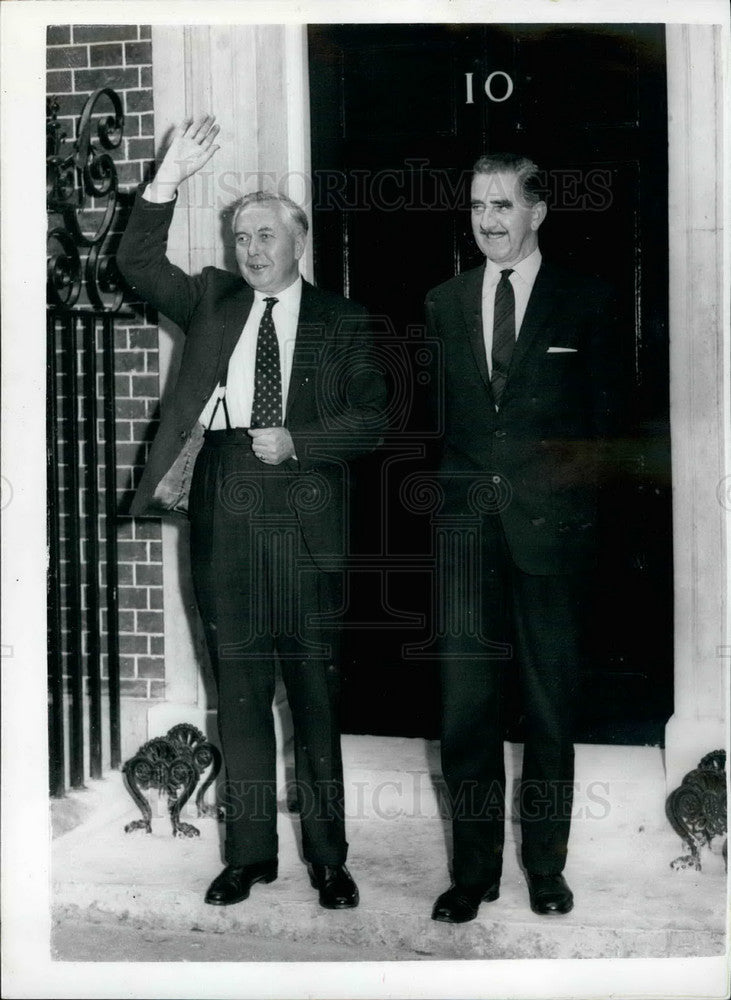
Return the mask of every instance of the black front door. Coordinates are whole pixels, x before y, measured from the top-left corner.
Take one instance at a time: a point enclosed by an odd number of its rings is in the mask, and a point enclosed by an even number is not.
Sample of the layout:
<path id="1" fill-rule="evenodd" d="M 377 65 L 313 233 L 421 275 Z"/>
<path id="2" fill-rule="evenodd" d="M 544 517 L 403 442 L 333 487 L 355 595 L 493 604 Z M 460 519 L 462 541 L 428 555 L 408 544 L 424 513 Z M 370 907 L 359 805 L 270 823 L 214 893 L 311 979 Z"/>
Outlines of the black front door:
<path id="1" fill-rule="evenodd" d="M 471 239 L 467 208 L 471 165 L 481 153 L 503 150 L 527 153 L 545 170 L 550 212 L 541 230 L 541 249 L 546 257 L 612 281 L 619 293 L 625 318 L 616 341 L 632 390 L 631 432 L 617 479 L 603 502 L 603 543 L 579 740 L 605 742 L 659 742 L 672 707 L 672 576 L 668 385 L 667 286 L 667 128 L 664 28 L 654 25 L 375 25 L 316 25 L 309 28 L 315 270 L 317 283 L 366 304 L 381 320 L 383 341 L 392 340 L 393 429 L 379 455 L 358 464 L 354 516 L 354 557 L 345 634 L 343 725 L 346 731 L 435 736 L 438 731 L 437 661 L 414 653 L 432 633 L 433 529 L 427 501 L 404 497 L 413 472 L 428 465 L 431 443 L 423 433 L 426 371 L 430 345 L 424 340 L 422 303 L 428 289 L 482 260 Z M 519 708 L 515 708 L 509 734 L 520 736 Z"/>

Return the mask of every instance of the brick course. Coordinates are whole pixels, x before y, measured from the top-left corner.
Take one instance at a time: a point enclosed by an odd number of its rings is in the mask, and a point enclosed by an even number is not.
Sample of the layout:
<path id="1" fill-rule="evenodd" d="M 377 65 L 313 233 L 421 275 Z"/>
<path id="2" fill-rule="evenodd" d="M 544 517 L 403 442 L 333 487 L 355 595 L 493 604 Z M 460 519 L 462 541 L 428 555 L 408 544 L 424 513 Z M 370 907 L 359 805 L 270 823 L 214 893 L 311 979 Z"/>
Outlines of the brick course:
<path id="1" fill-rule="evenodd" d="M 94 67 L 103 66 L 119 66 L 123 65 L 124 51 L 122 44 L 97 44 L 88 46 L 90 53 L 90 65 Z"/>
<path id="2" fill-rule="evenodd" d="M 140 36 L 140 27 L 135 25 L 82 25 L 80 26 L 72 26 L 73 38 L 74 43 L 89 42 L 107 42 L 115 40 L 137 40 Z"/>
<path id="3" fill-rule="evenodd" d="M 49 46 L 68 44 L 71 40 L 71 28 L 67 25 L 60 25 L 58 26 L 49 26 L 47 30 L 47 42 Z"/>
<path id="4" fill-rule="evenodd" d="M 129 66 L 136 64 L 143 64 L 150 67 L 152 61 L 151 42 L 134 42 L 130 43 L 125 43 L 124 50 L 125 64 Z"/>
<path id="5" fill-rule="evenodd" d="M 89 66 L 89 47 L 85 46 L 59 46 L 47 48 L 47 67 L 50 69 L 60 68 L 85 67 Z"/>

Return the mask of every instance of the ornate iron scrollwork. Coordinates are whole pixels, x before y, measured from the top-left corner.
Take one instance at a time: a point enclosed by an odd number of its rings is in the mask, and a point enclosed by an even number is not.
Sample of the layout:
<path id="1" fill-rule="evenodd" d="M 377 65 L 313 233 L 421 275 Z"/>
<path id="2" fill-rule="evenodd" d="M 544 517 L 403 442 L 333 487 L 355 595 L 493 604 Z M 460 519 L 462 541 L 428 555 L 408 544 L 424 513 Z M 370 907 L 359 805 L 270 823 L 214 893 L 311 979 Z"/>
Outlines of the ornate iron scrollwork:
<path id="1" fill-rule="evenodd" d="M 52 304 L 68 308 L 72 307 L 78 299 L 81 289 L 81 262 L 78 249 L 71 235 L 63 228 L 55 227 L 49 231 L 47 238 L 47 282 L 49 297 Z"/>
<path id="2" fill-rule="evenodd" d="M 194 825 L 179 821 L 181 811 L 192 795 L 201 776 L 207 769 L 212 768 L 197 794 L 195 802 L 198 816 L 212 816 L 221 821 L 222 813 L 218 807 L 203 803 L 205 793 L 218 775 L 221 765 L 221 754 L 216 746 L 207 741 L 203 733 L 190 723 L 182 723 L 170 729 L 166 736 L 154 738 L 141 746 L 136 755 L 128 760 L 122 767 L 125 786 L 142 813 L 143 819 L 128 823 L 124 828 L 127 833 L 142 829 L 151 834 L 152 809 L 142 791 L 155 787 L 168 796 L 168 807 L 174 836 L 193 837 L 201 833 Z"/>
<path id="3" fill-rule="evenodd" d="M 96 309 L 116 312 L 122 304 L 123 294 L 119 281 L 119 274 L 114 256 L 101 254 L 99 242 L 90 249 L 85 269 L 86 289 L 91 303 Z"/>
<path id="4" fill-rule="evenodd" d="M 682 855 L 671 862 L 671 867 L 676 870 L 691 868 L 701 871 L 700 848 L 709 845 L 714 838 L 727 832 L 727 804 L 725 768 L 726 754 L 724 750 L 715 750 L 702 758 L 697 767 L 684 776 L 680 786 L 669 794 L 666 804 L 666 815 L 672 827 L 689 849 L 689 854 Z M 723 847 L 723 855 L 727 866 L 727 838 Z"/>
<path id="5" fill-rule="evenodd" d="M 74 169 L 74 159 L 72 155 L 62 156 L 61 151 L 68 136 L 57 119 L 60 108 L 58 101 L 54 98 L 47 98 L 46 105 L 47 120 L 46 127 L 47 181 L 47 211 L 61 211 L 72 202 L 76 184 Z"/>
<path id="6" fill-rule="evenodd" d="M 102 252 L 101 247 L 111 227 L 118 201 L 118 184 L 116 166 L 108 151 L 119 147 L 123 138 L 124 118 L 121 100 L 114 90 L 102 87 L 88 97 L 80 118 L 77 138 L 67 153 L 67 135 L 58 119 L 59 103 L 54 97 L 47 100 L 47 208 L 49 213 L 60 215 L 63 225 L 54 225 L 48 233 L 47 267 L 48 298 L 51 305 L 72 308 L 78 300 L 82 290 L 86 291 L 91 307 L 103 312 L 116 312 L 122 304 L 122 295 L 113 258 Z M 79 248 L 90 248 L 85 266 L 82 272 Z M 106 104 L 108 109 L 99 111 Z"/>

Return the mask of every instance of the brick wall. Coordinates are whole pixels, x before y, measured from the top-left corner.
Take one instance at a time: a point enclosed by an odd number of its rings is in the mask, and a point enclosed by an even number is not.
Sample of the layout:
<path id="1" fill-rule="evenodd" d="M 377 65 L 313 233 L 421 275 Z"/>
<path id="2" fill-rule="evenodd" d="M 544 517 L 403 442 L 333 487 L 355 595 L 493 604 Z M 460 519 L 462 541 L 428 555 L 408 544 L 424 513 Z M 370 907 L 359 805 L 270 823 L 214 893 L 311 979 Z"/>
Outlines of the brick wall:
<path id="1" fill-rule="evenodd" d="M 148 178 L 154 154 L 151 35 L 149 26 L 125 25 L 53 25 L 47 31 L 47 95 L 55 97 L 59 105 L 58 118 L 70 142 L 76 138 L 79 119 L 88 95 L 103 86 L 114 89 L 122 100 L 125 117 L 124 136 L 120 148 L 110 151 L 117 169 L 120 197 L 106 250 L 113 251 L 126 222 L 134 190 L 141 181 Z M 119 607 L 121 692 L 123 696 L 155 699 L 164 697 L 164 652 L 162 595 L 162 553 L 160 521 L 120 517 L 118 535 Z M 141 304 L 126 300 L 121 312 L 133 314 L 131 318 L 120 316 L 115 321 L 115 359 L 118 510 L 126 510 L 143 468 L 156 427 L 159 402 L 157 316 Z M 100 570 L 103 581 L 105 569 L 103 561 Z"/>

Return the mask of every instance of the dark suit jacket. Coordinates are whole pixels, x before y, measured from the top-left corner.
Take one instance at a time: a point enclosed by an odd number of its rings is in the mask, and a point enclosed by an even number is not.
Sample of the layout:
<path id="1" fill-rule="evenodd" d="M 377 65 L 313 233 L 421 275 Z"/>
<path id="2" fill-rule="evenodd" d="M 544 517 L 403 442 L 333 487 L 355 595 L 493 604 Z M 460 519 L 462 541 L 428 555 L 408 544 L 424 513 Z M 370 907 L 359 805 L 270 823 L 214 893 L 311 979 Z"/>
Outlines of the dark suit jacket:
<path id="1" fill-rule="evenodd" d="M 282 463 L 291 477 L 297 516 L 312 558 L 343 555 L 347 512 L 348 460 L 374 449 L 384 426 L 385 384 L 373 363 L 367 313 L 361 306 L 304 283 L 284 424 L 292 435 L 297 459 Z M 118 267 L 133 291 L 176 323 L 186 335 L 179 375 L 152 446 L 146 466 L 129 512 L 134 515 L 156 512 L 151 502 L 157 485 L 175 461 L 196 424 L 203 407 L 226 372 L 231 355 L 243 329 L 255 295 L 240 275 L 207 266 L 199 276 L 190 277 L 166 258 L 167 235 L 175 203 L 153 204 L 138 196 L 117 254 Z"/>
<path id="2" fill-rule="evenodd" d="M 514 562 L 525 572 L 542 575 L 572 573 L 592 566 L 595 554 L 597 481 L 603 458 L 603 446 L 616 433 L 621 405 L 620 390 L 621 344 L 612 295 L 599 281 L 563 271 L 544 262 L 539 270 L 516 343 L 499 411 L 494 408 L 482 331 L 481 300 L 484 265 L 456 277 L 432 290 L 425 301 L 429 333 L 441 342 L 443 355 L 444 433 L 440 469 L 446 492 L 448 512 L 470 514 L 477 508 L 500 516 Z M 553 346 L 570 350 L 550 351 Z"/>

